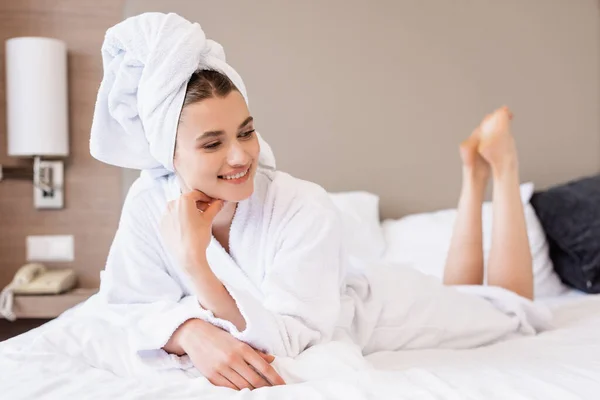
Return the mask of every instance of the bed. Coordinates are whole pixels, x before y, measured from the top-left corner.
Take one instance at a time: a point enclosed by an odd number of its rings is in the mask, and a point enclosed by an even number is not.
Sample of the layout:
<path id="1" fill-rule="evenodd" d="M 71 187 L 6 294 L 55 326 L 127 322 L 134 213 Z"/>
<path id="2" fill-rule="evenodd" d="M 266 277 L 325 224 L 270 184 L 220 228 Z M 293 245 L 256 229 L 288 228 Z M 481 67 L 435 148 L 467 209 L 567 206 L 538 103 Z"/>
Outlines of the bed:
<path id="1" fill-rule="evenodd" d="M 597 333 L 600 328 L 600 297 L 572 294 L 550 301 L 555 314 L 555 329 L 533 337 L 517 339 L 478 349 L 461 351 L 433 350 L 406 352 L 380 352 L 369 356 L 361 369 L 342 358 L 335 360 L 320 360 L 325 365 L 314 365 L 311 371 L 294 378 L 305 381 L 282 387 L 262 389 L 237 393 L 227 389 L 213 387 L 203 378 L 175 377 L 170 375 L 142 377 L 121 377 L 102 369 L 102 365 L 90 365 L 87 361 L 91 352 L 115 351 L 107 347 L 91 348 L 79 345 L 86 341 L 77 339 L 79 332 L 68 324 L 69 315 L 1 344 L 0 367 L 3 398 L 10 399 L 57 398 L 197 399 L 202 398 L 286 399 L 464 399 L 595 399 L 600 388 L 600 340 Z"/>
<path id="2" fill-rule="evenodd" d="M 230 61 L 245 79 L 258 128 L 277 154 L 279 168 L 299 177 L 319 183 L 332 192 L 364 190 L 378 195 L 381 220 L 454 206 L 458 195 L 460 172 L 456 146 L 486 112 L 505 102 L 516 112 L 515 127 L 521 160 L 522 179 L 534 182 L 537 189 L 600 170 L 600 90 L 600 21 L 597 1 L 447 1 L 437 0 L 392 2 L 328 1 L 279 2 L 127 0 L 125 17 L 147 11 L 173 11 L 201 23 L 206 32 L 224 45 Z M 295 370 L 291 385 L 239 393 L 211 386 L 205 379 L 181 374 L 129 376 L 104 369 L 101 355 L 119 351 L 111 342 L 90 344 L 82 326 L 71 323 L 72 311 L 41 327 L 0 344 L 0 397 L 8 399 L 57 398 L 197 399 L 202 398 L 293 399 L 596 399 L 600 390 L 600 297 L 571 290 L 542 300 L 554 313 L 554 328 L 537 336 L 520 338 L 472 350 L 434 350 L 373 353 L 364 360 L 344 355 L 322 358 L 316 350 L 294 364 L 287 360 L 275 360 L 277 368 Z M 138 173 L 123 171 L 124 194 Z"/>

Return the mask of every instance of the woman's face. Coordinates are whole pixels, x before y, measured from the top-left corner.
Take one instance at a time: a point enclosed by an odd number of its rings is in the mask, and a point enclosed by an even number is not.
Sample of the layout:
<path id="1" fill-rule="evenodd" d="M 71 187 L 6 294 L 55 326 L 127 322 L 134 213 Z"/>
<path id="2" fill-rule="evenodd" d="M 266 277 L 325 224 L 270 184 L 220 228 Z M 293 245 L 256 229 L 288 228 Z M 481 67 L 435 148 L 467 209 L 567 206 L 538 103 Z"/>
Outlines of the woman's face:
<path id="1" fill-rule="evenodd" d="M 184 107 L 177 132 L 174 162 L 174 166 L 177 174 L 187 189 L 200 191 L 212 198 L 232 202 L 238 202 L 251 196 L 254 189 L 254 177 L 257 167 L 260 149 L 253 123 L 244 99 L 238 91 L 233 91 L 225 97 L 213 97 Z"/>

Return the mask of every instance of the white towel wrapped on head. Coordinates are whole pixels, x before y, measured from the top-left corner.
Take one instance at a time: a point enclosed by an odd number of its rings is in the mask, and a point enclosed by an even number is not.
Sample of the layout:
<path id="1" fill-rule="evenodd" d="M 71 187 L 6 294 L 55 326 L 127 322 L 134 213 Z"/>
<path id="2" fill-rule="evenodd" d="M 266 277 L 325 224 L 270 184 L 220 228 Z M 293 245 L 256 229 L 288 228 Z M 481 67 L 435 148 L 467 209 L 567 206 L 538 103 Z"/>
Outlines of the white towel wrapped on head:
<path id="1" fill-rule="evenodd" d="M 173 159 L 176 132 L 188 82 L 193 73 L 198 70 L 209 69 L 226 74 L 248 103 L 245 86 L 239 74 L 226 63 L 224 50 L 219 43 L 207 39 L 199 24 L 190 22 L 176 14 L 146 13 L 128 19 L 107 30 L 102 49 L 104 76 L 98 92 L 91 132 L 90 149 L 92 156 L 106 163 L 127 168 L 149 170 L 153 176 L 161 176 L 174 172 Z M 263 168 L 275 169 L 275 160 L 269 145 L 259 136 L 261 150 L 259 163 Z"/>

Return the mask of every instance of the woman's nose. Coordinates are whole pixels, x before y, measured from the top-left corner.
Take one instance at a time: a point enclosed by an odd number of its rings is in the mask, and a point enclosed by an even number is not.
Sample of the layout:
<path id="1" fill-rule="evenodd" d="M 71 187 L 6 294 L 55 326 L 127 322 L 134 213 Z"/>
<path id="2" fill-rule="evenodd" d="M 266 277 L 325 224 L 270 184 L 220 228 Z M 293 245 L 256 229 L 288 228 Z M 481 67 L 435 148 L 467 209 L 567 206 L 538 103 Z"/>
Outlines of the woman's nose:
<path id="1" fill-rule="evenodd" d="M 241 144 L 236 142 L 237 143 L 232 144 L 229 150 L 228 155 L 228 164 L 232 166 L 243 166 L 247 164 L 249 157 Z"/>

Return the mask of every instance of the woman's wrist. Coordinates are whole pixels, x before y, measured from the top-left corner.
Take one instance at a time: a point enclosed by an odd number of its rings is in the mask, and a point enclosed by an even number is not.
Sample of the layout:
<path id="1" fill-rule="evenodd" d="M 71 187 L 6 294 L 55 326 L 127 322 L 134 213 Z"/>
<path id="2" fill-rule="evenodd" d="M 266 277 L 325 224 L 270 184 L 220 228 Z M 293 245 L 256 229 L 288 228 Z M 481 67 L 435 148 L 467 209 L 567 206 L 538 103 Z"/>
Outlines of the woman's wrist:
<path id="1" fill-rule="evenodd" d="M 185 341 L 186 332 L 189 328 L 191 320 L 193 319 L 189 319 L 182 324 L 174 331 L 169 340 L 163 347 L 163 348 L 167 353 L 174 354 L 181 356 L 185 354 L 184 346 L 183 342 Z"/>
<path id="2" fill-rule="evenodd" d="M 210 269 L 207 259 L 206 255 L 206 251 L 201 251 L 197 252 L 191 252 L 187 254 L 184 261 L 185 265 L 184 264 L 185 269 L 190 275 L 194 276 L 200 273 L 204 273 L 206 269 Z"/>
<path id="3" fill-rule="evenodd" d="M 193 286 L 195 295 L 200 306 L 215 313 L 215 306 L 214 295 L 218 290 L 224 288 L 221 282 L 211 269 L 205 256 L 203 257 L 198 257 L 186 265 L 186 269 Z"/>
<path id="4" fill-rule="evenodd" d="M 184 322 L 175 332 L 173 336 L 174 339 L 173 344 L 174 349 L 182 352 L 179 355 L 186 353 L 186 349 L 191 339 L 198 334 L 198 327 L 202 325 L 208 323 L 198 318 L 192 318 Z"/>

